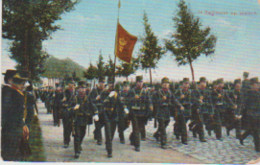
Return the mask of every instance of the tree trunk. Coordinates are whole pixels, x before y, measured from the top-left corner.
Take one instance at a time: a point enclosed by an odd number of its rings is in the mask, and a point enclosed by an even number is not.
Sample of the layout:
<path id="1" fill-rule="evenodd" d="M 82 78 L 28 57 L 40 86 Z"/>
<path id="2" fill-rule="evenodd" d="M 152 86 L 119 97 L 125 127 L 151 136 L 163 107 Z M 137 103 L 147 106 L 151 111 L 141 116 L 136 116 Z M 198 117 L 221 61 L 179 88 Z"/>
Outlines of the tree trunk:
<path id="1" fill-rule="evenodd" d="M 195 80 L 194 71 L 193 66 L 191 61 L 189 61 L 191 71 L 192 75 L 192 81 L 194 84 Z"/>
<path id="2" fill-rule="evenodd" d="M 126 76 L 126 81 L 128 81 L 128 76 Z"/>
<path id="3" fill-rule="evenodd" d="M 151 68 L 149 68 L 150 78 L 150 83 L 152 86 L 152 73 Z"/>

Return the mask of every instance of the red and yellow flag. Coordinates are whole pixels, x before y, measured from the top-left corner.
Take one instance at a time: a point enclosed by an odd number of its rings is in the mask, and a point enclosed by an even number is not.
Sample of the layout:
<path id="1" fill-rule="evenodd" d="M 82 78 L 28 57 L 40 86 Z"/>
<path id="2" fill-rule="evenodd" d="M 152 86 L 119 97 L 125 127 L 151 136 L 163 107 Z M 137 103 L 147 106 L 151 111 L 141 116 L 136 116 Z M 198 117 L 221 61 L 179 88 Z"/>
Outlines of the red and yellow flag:
<path id="1" fill-rule="evenodd" d="M 115 47 L 115 55 L 120 59 L 128 63 L 130 63 L 131 62 L 132 54 L 136 41 L 137 41 L 137 37 L 129 33 L 121 26 L 119 22 L 118 21 L 117 28 L 116 40 Z"/>

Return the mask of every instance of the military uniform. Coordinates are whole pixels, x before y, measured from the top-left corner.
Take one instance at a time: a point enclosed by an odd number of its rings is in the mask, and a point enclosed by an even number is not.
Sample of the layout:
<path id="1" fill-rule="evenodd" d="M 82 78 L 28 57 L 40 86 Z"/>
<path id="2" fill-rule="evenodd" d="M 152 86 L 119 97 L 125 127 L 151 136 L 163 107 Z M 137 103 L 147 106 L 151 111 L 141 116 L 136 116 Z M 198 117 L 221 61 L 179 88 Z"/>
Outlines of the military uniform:
<path id="1" fill-rule="evenodd" d="M 251 134 L 252 135 L 254 139 L 255 149 L 258 152 L 260 152 L 260 126 L 259 128 L 260 122 L 260 96 L 259 87 L 256 89 L 250 89 L 246 94 L 245 104 L 247 119 L 248 124 L 246 130 L 241 136 L 240 143 L 243 144 L 243 140 L 249 135 Z M 250 82 L 253 86 L 253 84 L 258 84 L 258 78 L 252 78 L 251 80 L 250 78 Z"/>
<path id="2" fill-rule="evenodd" d="M 118 97 L 119 101 L 119 106 L 120 110 L 118 112 L 118 120 L 117 125 L 120 141 L 123 145 L 125 142 L 124 132 L 129 126 L 129 118 L 128 114 L 126 114 L 124 110 L 126 109 L 128 112 L 130 108 L 129 101 L 129 90 L 121 90 Z M 129 82 L 123 82 L 124 86 L 129 86 Z"/>
<path id="3" fill-rule="evenodd" d="M 91 100 L 96 106 L 97 107 L 99 112 L 102 112 L 104 107 L 103 108 L 103 103 L 104 99 L 108 96 L 109 93 L 104 90 L 106 89 L 95 88 L 90 92 L 90 96 L 89 96 Z M 95 129 L 93 133 L 94 133 L 94 139 L 97 140 L 97 144 L 100 145 L 102 144 L 102 134 L 101 132 L 103 126 L 105 126 L 101 124 L 102 117 L 99 114 L 99 121 L 95 121 Z M 104 79 L 102 78 L 98 81 L 104 83 Z"/>
<path id="4" fill-rule="evenodd" d="M 216 137 L 218 140 L 222 140 L 222 128 L 221 130 L 222 124 L 225 125 L 226 115 L 225 116 L 226 110 L 226 102 L 225 100 L 226 96 L 226 92 L 222 89 L 216 89 L 214 90 L 213 90 L 211 95 L 212 97 L 212 101 L 214 108 L 213 122 L 214 122 L 213 126 Z M 219 84 L 223 83 L 223 79 L 218 79 L 216 83 Z"/>
<path id="5" fill-rule="evenodd" d="M 204 138 L 204 131 L 203 124 L 207 125 L 206 126 L 206 129 L 208 129 L 210 122 L 210 115 L 213 115 L 213 110 L 212 101 L 210 93 L 210 91 L 205 88 L 205 89 L 198 88 L 198 89 L 193 90 L 191 96 L 192 94 L 192 116 L 194 124 L 191 129 L 193 129 L 192 130 L 194 137 L 196 137 L 198 133 L 201 142 L 205 142 L 206 141 Z M 207 83 L 206 82 L 206 78 L 205 77 L 201 77 L 200 79 L 200 83 L 203 82 Z"/>
<path id="6" fill-rule="evenodd" d="M 58 85 L 55 92 L 55 95 L 53 103 L 53 112 L 54 126 L 60 126 L 60 119 L 62 119 L 62 101 L 64 97 L 64 95 L 62 87 Z"/>
<path id="7" fill-rule="evenodd" d="M 152 110 L 151 112 L 152 103 L 151 99 L 148 93 L 142 88 L 134 87 L 136 88 L 131 89 L 129 93 L 130 107 L 130 116 L 132 124 L 132 127 L 133 129 L 131 134 L 130 137 L 131 144 L 135 146 L 135 150 L 138 151 L 140 151 L 140 132 L 143 139 L 144 137 L 145 139 L 145 126 L 149 117 L 152 116 Z M 141 76 L 137 76 L 136 78 L 137 82 L 141 82 L 142 81 L 142 77 Z"/>
<path id="8" fill-rule="evenodd" d="M 155 117 L 158 121 L 159 123 L 159 127 L 157 131 L 155 132 L 154 137 L 156 137 L 158 140 L 160 136 L 161 146 L 164 150 L 166 148 L 167 140 L 167 138 L 166 129 L 170 121 L 170 117 L 173 112 L 173 106 L 181 107 L 181 105 L 175 97 L 171 92 L 170 90 L 166 88 L 161 88 L 163 89 L 159 89 L 155 94 L 154 92 L 153 99 L 154 111 L 156 111 Z M 162 83 L 169 83 L 169 79 L 166 77 L 162 79 Z"/>
<path id="9" fill-rule="evenodd" d="M 34 95 L 33 94 L 33 90 L 31 86 L 29 86 L 28 88 L 27 86 L 27 91 L 25 93 L 25 104 L 27 111 L 27 113 L 25 123 L 28 127 L 30 130 L 31 124 L 31 123 L 35 114 L 35 110 L 33 109 L 35 109 L 36 99 Z"/>
<path id="10" fill-rule="evenodd" d="M 97 107 L 92 103 L 88 96 L 88 94 L 89 94 L 84 86 L 84 82 L 80 81 L 82 82 L 79 82 L 79 87 L 76 92 L 77 100 L 77 105 L 80 107 L 77 109 L 75 109 L 74 113 L 75 118 L 74 119 L 74 128 L 75 132 L 74 137 L 74 144 L 75 158 L 78 158 L 81 151 L 82 150 L 81 145 L 86 133 L 86 126 L 92 124 L 92 116 L 96 114 L 97 116 L 98 112 Z"/>
<path id="11" fill-rule="evenodd" d="M 62 105 L 62 113 L 63 131 L 64 143 L 64 147 L 67 148 L 70 142 L 71 135 L 73 130 L 73 113 L 74 115 L 73 109 L 77 102 L 76 100 L 75 89 L 71 88 L 70 90 L 69 88 L 65 90 L 65 100 Z M 74 82 L 69 82 L 72 83 Z"/>
<path id="12" fill-rule="evenodd" d="M 234 127 L 236 130 L 236 138 L 240 139 L 241 125 L 241 120 L 240 118 L 242 113 L 243 105 L 243 97 L 242 93 L 240 89 L 236 90 L 235 88 L 228 93 L 227 107 L 226 111 L 227 119 L 226 123 L 227 135 L 229 135 L 229 131 L 233 129 Z M 237 83 L 241 83 L 241 81 L 242 80 L 238 79 L 234 81 L 235 86 Z"/>
<path id="13" fill-rule="evenodd" d="M 28 155 L 30 151 L 26 150 L 28 147 L 28 140 L 23 138 L 23 128 L 25 125 L 26 112 L 24 112 L 25 108 L 25 102 L 24 93 L 20 90 L 14 85 L 9 84 L 2 87 L 2 116 L 1 123 L 2 127 L 1 140 L 1 152 L 3 160 L 8 161 L 20 161 L 25 160 L 25 156 L 29 156 Z M 19 83 L 26 81 L 26 73 L 22 72 L 20 73 L 16 72 L 13 76 L 12 74 L 14 84 L 15 83 Z"/>
<path id="14" fill-rule="evenodd" d="M 191 117 L 191 104 L 192 106 L 191 97 L 191 92 L 188 88 L 187 90 L 180 89 L 176 91 L 175 95 L 177 99 L 178 99 L 180 103 L 184 108 L 184 110 L 181 110 L 179 107 L 177 110 L 177 115 L 175 118 L 174 130 L 174 134 L 175 134 L 177 139 L 179 139 L 179 136 L 181 136 L 181 140 L 183 144 L 187 144 L 187 127 L 186 125 L 189 119 L 190 121 Z M 184 83 L 190 82 L 188 78 L 184 78 L 183 80 L 183 84 Z"/>

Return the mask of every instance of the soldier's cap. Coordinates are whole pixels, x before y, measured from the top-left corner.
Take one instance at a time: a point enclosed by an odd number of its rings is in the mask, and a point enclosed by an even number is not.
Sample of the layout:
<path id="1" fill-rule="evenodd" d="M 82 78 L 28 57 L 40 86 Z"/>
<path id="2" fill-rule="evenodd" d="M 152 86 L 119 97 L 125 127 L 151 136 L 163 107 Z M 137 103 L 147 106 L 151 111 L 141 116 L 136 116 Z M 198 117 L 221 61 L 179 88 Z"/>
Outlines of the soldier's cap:
<path id="1" fill-rule="evenodd" d="M 206 82 L 207 81 L 205 77 L 200 77 L 199 83 L 200 82 Z"/>
<path id="2" fill-rule="evenodd" d="M 234 85 L 238 83 L 241 83 L 241 79 L 238 79 L 234 80 Z"/>
<path id="3" fill-rule="evenodd" d="M 55 86 L 56 88 L 59 87 L 60 84 L 59 83 L 55 83 Z"/>
<path id="4" fill-rule="evenodd" d="M 99 83 L 105 83 L 105 77 L 99 77 Z"/>
<path id="5" fill-rule="evenodd" d="M 142 82 L 143 80 L 143 76 L 136 76 L 136 82 Z"/>
<path id="6" fill-rule="evenodd" d="M 123 86 L 129 86 L 130 84 L 130 82 L 128 81 L 123 81 Z"/>
<path id="7" fill-rule="evenodd" d="M 249 76 L 249 72 L 245 72 L 244 71 L 243 76 L 248 77 Z"/>
<path id="8" fill-rule="evenodd" d="M 86 84 L 86 82 L 84 81 L 79 81 L 78 84 L 78 86 L 85 86 Z"/>
<path id="9" fill-rule="evenodd" d="M 164 83 L 169 83 L 169 78 L 167 77 L 163 77 L 161 81 L 162 85 Z"/>
<path id="10" fill-rule="evenodd" d="M 250 83 L 251 85 L 257 83 L 258 83 L 258 77 L 255 77 L 250 79 Z"/>
<path id="11" fill-rule="evenodd" d="M 27 81 L 29 76 L 28 72 L 26 71 L 18 71 L 13 75 L 13 79 L 16 80 L 20 80 Z"/>
<path id="12" fill-rule="evenodd" d="M 224 83 L 224 79 L 222 78 L 220 78 L 216 80 L 216 83 L 219 84 Z"/>
<path id="13" fill-rule="evenodd" d="M 17 71 L 13 69 L 10 69 L 6 70 L 6 73 L 2 73 L 4 76 L 4 81 L 7 82 L 9 78 L 11 78 L 15 75 Z"/>
<path id="14" fill-rule="evenodd" d="M 189 82 L 189 78 L 183 78 L 183 79 L 182 83 L 186 83 Z"/>

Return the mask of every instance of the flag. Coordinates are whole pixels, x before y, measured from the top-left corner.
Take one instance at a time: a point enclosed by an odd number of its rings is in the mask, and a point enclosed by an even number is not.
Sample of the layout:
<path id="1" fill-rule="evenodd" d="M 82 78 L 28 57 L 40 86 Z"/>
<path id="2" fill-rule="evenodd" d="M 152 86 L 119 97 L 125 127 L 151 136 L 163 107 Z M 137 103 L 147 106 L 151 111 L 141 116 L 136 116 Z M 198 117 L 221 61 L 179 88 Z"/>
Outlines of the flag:
<path id="1" fill-rule="evenodd" d="M 118 8 L 122 7 L 121 6 L 121 4 L 120 0 L 119 0 L 118 4 Z"/>
<path id="2" fill-rule="evenodd" d="M 131 62 L 132 54 L 135 44 L 137 40 L 137 37 L 129 33 L 121 26 L 119 22 L 118 21 L 117 28 L 116 40 L 115 47 L 115 55 L 120 59 L 125 62 L 130 63 Z"/>

